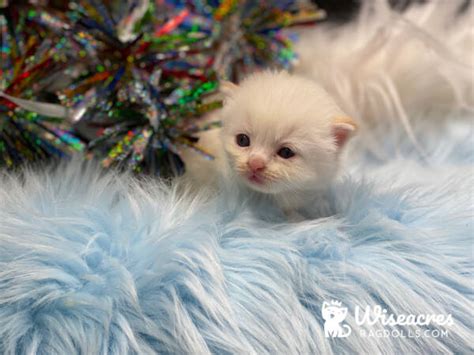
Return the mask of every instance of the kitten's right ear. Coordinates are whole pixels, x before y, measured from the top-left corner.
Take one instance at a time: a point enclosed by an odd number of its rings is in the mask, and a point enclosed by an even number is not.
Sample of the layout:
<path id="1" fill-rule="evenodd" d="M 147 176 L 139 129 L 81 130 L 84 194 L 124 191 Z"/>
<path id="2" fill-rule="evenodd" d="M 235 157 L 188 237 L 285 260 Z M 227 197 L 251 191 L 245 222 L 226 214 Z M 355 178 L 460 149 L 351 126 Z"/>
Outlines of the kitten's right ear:
<path id="1" fill-rule="evenodd" d="M 232 97 L 238 87 L 237 85 L 229 81 L 221 81 L 220 84 L 220 88 L 219 86 L 220 91 L 224 96 L 226 98 Z"/>
<path id="2" fill-rule="evenodd" d="M 338 149 L 340 150 L 354 134 L 357 129 L 357 125 L 355 121 L 351 118 L 346 116 L 340 116 L 342 117 L 337 117 L 333 119 L 332 126 L 332 133 L 336 144 Z"/>

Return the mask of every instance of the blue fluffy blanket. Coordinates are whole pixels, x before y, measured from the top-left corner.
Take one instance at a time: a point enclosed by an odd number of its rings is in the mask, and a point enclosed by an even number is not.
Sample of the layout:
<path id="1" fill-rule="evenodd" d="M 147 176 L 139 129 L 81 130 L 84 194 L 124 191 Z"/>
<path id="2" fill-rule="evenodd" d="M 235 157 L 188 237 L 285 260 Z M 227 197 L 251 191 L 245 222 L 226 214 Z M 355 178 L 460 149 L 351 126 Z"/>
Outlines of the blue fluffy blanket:
<path id="1" fill-rule="evenodd" d="M 234 353 L 257 354 L 363 353 L 368 354 L 467 353 L 472 352 L 473 180 L 473 146 L 468 125 L 458 124 L 433 132 L 423 130 L 420 152 L 405 140 L 384 133 L 384 145 L 373 155 L 360 140 L 354 144 L 345 177 L 334 185 L 331 194 L 332 216 L 299 223 L 280 223 L 270 208 L 246 204 L 237 196 L 223 194 L 211 199 L 183 194 L 177 187 L 150 180 L 145 181 L 72 163 L 59 169 L 27 172 L 20 175 L 4 174 L 0 181 L 0 354 L 141 354 L 164 353 L 183 354 Z"/>

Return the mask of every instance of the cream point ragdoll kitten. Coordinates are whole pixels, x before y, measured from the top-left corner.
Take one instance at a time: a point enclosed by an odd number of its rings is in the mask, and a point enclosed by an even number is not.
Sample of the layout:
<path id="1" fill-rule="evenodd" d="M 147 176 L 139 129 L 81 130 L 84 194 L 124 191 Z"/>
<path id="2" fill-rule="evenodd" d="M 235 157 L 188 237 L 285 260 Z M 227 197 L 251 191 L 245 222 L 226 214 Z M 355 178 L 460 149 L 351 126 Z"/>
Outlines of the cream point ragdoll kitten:
<path id="1" fill-rule="evenodd" d="M 189 174 L 202 182 L 206 181 L 212 183 L 212 176 L 216 174 L 231 182 L 239 184 L 273 199 L 291 219 L 302 219 L 297 210 L 303 207 L 320 191 L 324 190 L 337 174 L 341 150 L 349 138 L 356 131 L 356 124 L 337 105 L 326 91 L 313 81 L 283 72 L 266 71 L 251 75 L 238 86 L 229 82 L 221 83 L 221 90 L 225 97 L 224 106 L 218 114 L 223 126 L 219 134 L 203 136 L 200 143 L 214 154 L 217 159 L 207 163 L 198 160 L 196 156 L 185 159 Z"/>

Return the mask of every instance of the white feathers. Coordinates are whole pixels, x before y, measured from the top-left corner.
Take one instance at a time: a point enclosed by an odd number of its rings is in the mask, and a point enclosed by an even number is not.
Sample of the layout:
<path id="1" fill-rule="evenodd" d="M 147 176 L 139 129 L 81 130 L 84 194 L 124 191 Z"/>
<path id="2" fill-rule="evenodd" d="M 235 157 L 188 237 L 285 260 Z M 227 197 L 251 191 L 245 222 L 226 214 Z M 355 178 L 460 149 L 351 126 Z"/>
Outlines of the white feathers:
<path id="1" fill-rule="evenodd" d="M 346 112 L 363 124 L 387 123 L 402 124 L 412 140 L 416 140 L 411 127 L 412 121 L 427 117 L 431 120 L 447 117 L 449 113 L 474 112 L 473 70 L 474 56 L 474 30 L 472 25 L 473 11 L 471 6 L 460 14 L 461 1 L 433 1 L 425 5 L 413 6 L 402 14 L 392 11 L 385 1 L 368 1 L 363 4 L 361 13 L 356 21 L 344 26 L 334 27 L 322 25 L 303 33 L 296 47 L 301 62 L 294 72 L 317 80 L 334 96 Z"/>

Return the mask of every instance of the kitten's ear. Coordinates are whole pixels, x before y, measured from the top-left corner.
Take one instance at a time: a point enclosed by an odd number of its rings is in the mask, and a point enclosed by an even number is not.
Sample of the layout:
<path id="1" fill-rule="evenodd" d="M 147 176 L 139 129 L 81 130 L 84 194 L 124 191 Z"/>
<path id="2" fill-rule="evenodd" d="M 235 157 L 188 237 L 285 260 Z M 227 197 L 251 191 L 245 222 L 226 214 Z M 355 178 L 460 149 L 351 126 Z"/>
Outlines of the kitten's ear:
<path id="1" fill-rule="evenodd" d="M 354 120 L 352 118 L 345 116 L 341 117 L 337 117 L 333 120 L 332 125 L 332 133 L 339 151 L 353 135 L 356 131 L 358 127 Z"/>
<path id="2" fill-rule="evenodd" d="M 232 96 L 238 87 L 237 85 L 229 81 L 221 81 L 220 84 L 219 88 L 221 93 L 226 97 L 224 98 L 228 98 Z"/>

